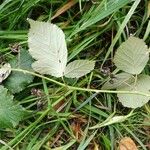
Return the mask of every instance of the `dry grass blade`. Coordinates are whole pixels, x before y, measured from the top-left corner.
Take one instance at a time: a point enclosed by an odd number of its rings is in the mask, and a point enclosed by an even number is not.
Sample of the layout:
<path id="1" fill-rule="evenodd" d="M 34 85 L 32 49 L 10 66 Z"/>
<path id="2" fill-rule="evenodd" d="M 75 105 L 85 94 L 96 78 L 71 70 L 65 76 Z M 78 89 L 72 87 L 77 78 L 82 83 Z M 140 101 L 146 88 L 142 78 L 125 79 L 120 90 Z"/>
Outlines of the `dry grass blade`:
<path id="1" fill-rule="evenodd" d="M 148 8 L 147 17 L 150 17 L 150 1 L 148 1 Z"/>
<path id="2" fill-rule="evenodd" d="M 63 6 L 64 7 L 59 8 L 55 14 L 51 19 L 52 20 L 56 18 L 65 12 L 77 3 L 77 1 L 75 0 L 70 0 L 70 1 Z"/>

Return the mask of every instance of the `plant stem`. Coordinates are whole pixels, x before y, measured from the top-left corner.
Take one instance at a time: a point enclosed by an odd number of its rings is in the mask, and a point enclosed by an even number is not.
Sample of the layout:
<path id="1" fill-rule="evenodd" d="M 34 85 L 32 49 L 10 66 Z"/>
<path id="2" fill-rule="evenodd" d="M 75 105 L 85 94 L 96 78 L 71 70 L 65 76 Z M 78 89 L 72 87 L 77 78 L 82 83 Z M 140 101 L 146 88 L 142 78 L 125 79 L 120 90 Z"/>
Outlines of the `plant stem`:
<path id="1" fill-rule="evenodd" d="M 150 94 L 147 94 L 143 92 L 137 91 L 124 91 L 110 90 L 106 90 L 92 89 L 84 88 L 69 86 L 65 84 L 52 79 L 36 73 L 30 71 L 19 69 L 13 69 L 14 68 L 10 69 L 13 71 L 21 72 L 33 75 L 46 80 L 56 84 L 60 86 L 65 87 L 71 90 L 82 91 L 92 92 L 101 93 L 109 93 L 124 94 L 134 94 L 141 95 L 145 96 L 150 97 Z"/>

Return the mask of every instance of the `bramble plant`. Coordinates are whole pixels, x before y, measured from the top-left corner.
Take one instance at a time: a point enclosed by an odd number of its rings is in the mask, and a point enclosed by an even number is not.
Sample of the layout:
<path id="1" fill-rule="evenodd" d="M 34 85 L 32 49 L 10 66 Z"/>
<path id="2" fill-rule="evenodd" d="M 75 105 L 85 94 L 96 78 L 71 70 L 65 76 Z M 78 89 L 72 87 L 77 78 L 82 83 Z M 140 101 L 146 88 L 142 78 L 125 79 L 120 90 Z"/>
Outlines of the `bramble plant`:
<path id="1" fill-rule="evenodd" d="M 41 74 L 45 74 L 50 75 L 57 77 L 62 77 L 64 76 L 70 78 L 78 78 L 83 76 L 90 72 L 90 71 L 94 69 L 95 63 L 94 61 L 84 60 L 76 60 L 72 62 L 67 65 L 67 57 L 68 53 L 65 38 L 65 36 L 62 30 L 57 26 L 53 24 L 47 22 L 43 22 L 35 21 L 28 19 L 29 22 L 31 27 L 29 31 L 28 37 L 28 41 L 29 51 L 31 55 L 36 61 L 32 64 L 32 68 L 37 72 Z"/>
<path id="2" fill-rule="evenodd" d="M 129 91 L 142 92 L 146 94 L 145 96 L 136 94 L 117 94 L 118 97 L 120 102 L 126 107 L 136 108 L 142 106 L 148 102 L 150 98 L 150 76 L 141 74 L 149 59 L 149 51 L 148 47 L 143 40 L 136 37 L 135 37 L 130 36 L 129 39 L 122 43 L 115 54 L 114 58 L 114 62 L 117 68 L 120 70 L 124 71 L 124 72 L 117 74 L 112 84 L 108 81 L 103 85 L 102 89 L 116 89 L 120 91 Z"/>
<path id="3" fill-rule="evenodd" d="M 34 70 L 41 74 L 46 74 L 51 75 L 57 77 L 61 77 L 63 76 L 71 78 L 78 78 L 88 73 L 94 69 L 95 61 L 81 60 L 76 60 L 70 63 L 66 67 L 67 61 L 67 48 L 63 31 L 55 25 L 47 22 L 41 22 L 35 21 L 28 19 L 31 27 L 28 35 L 28 39 L 29 51 L 32 57 L 36 59 L 32 66 Z M 149 52 L 147 46 L 143 40 L 135 37 L 129 37 L 129 39 L 120 45 L 114 57 L 114 62 L 118 69 L 124 71 L 124 73 L 117 74 L 115 82 L 112 85 L 109 81 L 105 83 L 102 89 L 116 89 L 120 91 L 129 91 L 142 92 L 146 94 L 150 94 L 149 88 L 150 82 L 150 77 L 147 75 L 139 75 L 142 71 L 146 65 L 149 59 Z M 136 108 L 142 106 L 149 101 L 149 96 L 145 96 L 136 94 L 117 94 L 120 102 L 126 107 Z"/>
<path id="4" fill-rule="evenodd" d="M 2 81 L 8 77 L 8 78 L 4 84 L 6 88 L 2 86 L 1 85 L 0 90 L 2 97 L 7 97 L 9 103 L 6 102 L 5 105 L 2 105 L 0 111 L 1 109 L 0 117 L 2 118 L 1 121 L 2 122 L 0 127 L 11 127 L 16 125 L 20 121 L 23 116 L 23 110 L 21 106 L 17 105 L 11 105 L 10 114 L 16 110 L 16 114 L 11 117 L 10 121 L 7 120 L 8 116 L 7 115 L 3 115 L 6 107 L 10 107 L 11 101 L 14 95 L 8 95 L 7 88 L 13 93 L 17 93 L 23 90 L 28 84 L 32 82 L 33 78 L 33 73 L 32 75 L 24 74 L 20 72 L 14 72 L 9 76 L 11 67 L 24 70 L 31 70 L 31 63 L 33 70 L 41 74 L 51 75 L 55 77 L 62 77 L 64 76 L 70 78 L 79 78 L 85 75 L 93 70 L 95 65 L 95 61 L 83 60 L 76 60 L 72 62 L 67 65 L 67 49 L 64 32 L 57 26 L 53 24 L 47 22 L 43 22 L 35 21 L 28 19 L 31 27 L 29 31 L 28 38 L 28 43 L 30 56 L 24 49 L 21 50 L 19 59 L 14 58 L 7 64 L 2 67 L 0 71 L 7 75 L 0 80 Z M 102 87 L 102 90 L 106 90 L 117 89 L 116 92 L 120 102 L 126 107 L 136 108 L 144 105 L 149 101 L 150 91 L 150 76 L 141 74 L 149 59 L 149 50 L 147 46 L 143 40 L 136 37 L 129 37 L 129 39 L 123 42 L 117 50 L 114 57 L 114 62 L 117 68 L 123 72 L 116 74 L 112 84 L 109 79 Z M 131 91 L 134 93 L 117 93 L 117 91 Z M 31 56 L 36 60 L 34 63 Z M 141 91 L 145 95 L 140 95 Z M 10 67 L 4 67 L 8 65 Z"/>
<path id="5" fill-rule="evenodd" d="M 8 89 L 4 88 L 1 84 L 0 87 L 0 105 L 1 103 L 0 108 L 0 128 L 12 128 L 16 126 L 19 122 L 20 121 L 23 119 L 24 113 L 25 113 L 23 108 L 19 105 L 14 103 L 13 100 L 13 95 L 8 92 Z"/>

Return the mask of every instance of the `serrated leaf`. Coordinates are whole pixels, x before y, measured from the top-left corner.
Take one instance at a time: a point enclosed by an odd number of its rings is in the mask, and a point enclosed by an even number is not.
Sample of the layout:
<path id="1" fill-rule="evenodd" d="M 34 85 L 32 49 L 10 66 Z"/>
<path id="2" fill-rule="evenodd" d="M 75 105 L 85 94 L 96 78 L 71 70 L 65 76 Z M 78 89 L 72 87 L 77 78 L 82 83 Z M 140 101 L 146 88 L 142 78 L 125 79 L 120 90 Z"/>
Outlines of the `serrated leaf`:
<path id="1" fill-rule="evenodd" d="M 122 70 L 128 73 L 135 74 L 140 74 L 146 65 L 149 59 L 149 55 L 148 48 L 144 41 L 141 39 L 134 37 L 129 37 L 129 39 L 121 44 L 119 48 L 118 48 L 116 53 L 114 57 L 114 62 L 118 69 Z"/>
<path id="2" fill-rule="evenodd" d="M 150 97 L 136 94 L 117 94 L 118 97 L 120 102 L 121 102 L 123 106 L 127 107 L 134 108 L 140 107 L 147 103 L 150 99 Z M 135 83 L 131 83 L 130 86 L 125 86 L 117 89 L 117 90 L 126 91 L 131 91 L 142 92 L 146 94 L 150 94 L 150 76 L 146 75 L 139 75 L 137 79 L 137 82 Z"/>
<path id="3" fill-rule="evenodd" d="M 76 60 L 68 64 L 65 70 L 65 74 L 64 72 L 65 77 L 72 78 L 78 78 L 83 76 L 90 72 L 90 71 L 94 69 L 95 63 L 94 61 L 84 60 Z"/>
<path id="4" fill-rule="evenodd" d="M 12 93 L 17 93 L 23 90 L 28 84 L 32 82 L 34 77 L 32 75 L 21 73 L 23 72 L 15 72 L 13 71 L 10 76 L 9 76 L 4 84 Z M 27 51 L 23 49 L 21 49 L 20 52 L 21 53 L 9 62 L 11 64 L 12 68 L 18 69 L 22 69 L 31 71 L 32 70 L 31 65 L 33 61 L 32 57 L 29 55 L 28 51 Z"/>
<path id="5" fill-rule="evenodd" d="M 38 72 L 42 74 L 46 74 L 51 75 L 57 77 L 62 77 L 67 63 L 67 48 L 65 38 L 65 36 L 62 30 L 57 26 L 48 22 L 44 22 L 34 21 L 30 19 L 28 19 L 29 22 L 31 27 L 29 31 L 28 37 L 28 41 L 29 51 L 32 57 L 36 60 L 32 65 L 33 69 Z"/>
<path id="6" fill-rule="evenodd" d="M 114 77 L 109 79 L 102 87 L 102 89 L 115 89 L 121 87 L 126 86 L 133 82 L 134 80 L 134 76 L 132 74 L 124 73 L 121 73 L 114 75 Z"/>
<path id="7" fill-rule="evenodd" d="M 66 77 L 73 78 L 78 78 L 88 73 L 93 69 L 94 69 L 94 62 L 85 60 L 77 60 L 67 65 L 67 48 L 65 40 L 65 36 L 63 32 L 60 28 L 53 24 L 47 22 L 43 22 L 35 21 L 28 19 L 31 27 L 29 31 L 28 38 L 29 51 L 32 57 L 37 60 L 31 65 L 33 69 L 41 74 L 46 74 L 51 75 L 57 77 L 61 77 L 65 75 Z"/>
<path id="8" fill-rule="evenodd" d="M 13 101 L 13 95 L 9 94 L 7 89 L 0 85 L 0 128 L 8 128 L 15 127 L 23 117 L 24 113 L 24 112 L 23 108 L 19 105 L 14 104 Z"/>

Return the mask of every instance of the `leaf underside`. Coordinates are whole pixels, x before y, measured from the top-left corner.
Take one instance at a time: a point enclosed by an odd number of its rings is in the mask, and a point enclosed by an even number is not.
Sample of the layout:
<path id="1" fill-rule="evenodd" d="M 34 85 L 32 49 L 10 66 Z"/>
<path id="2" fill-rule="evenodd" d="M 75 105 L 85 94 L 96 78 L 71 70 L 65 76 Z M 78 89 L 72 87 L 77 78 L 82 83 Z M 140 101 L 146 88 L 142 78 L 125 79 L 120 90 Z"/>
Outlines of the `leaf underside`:
<path id="1" fill-rule="evenodd" d="M 135 74 L 140 74 L 146 65 L 149 59 L 149 55 L 148 48 L 144 41 L 141 39 L 134 37 L 129 37 L 129 39 L 121 44 L 119 48 L 118 48 L 116 53 L 115 54 L 114 58 L 114 62 L 118 69 L 122 70 L 128 73 Z"/>
<path id="2" fill-rule="evenodd" d="M 55 25 L 48 22 L 44 22 L 34 21 L 30 19 L 28 19 L 28 20 L 30 24 L 30 29 L 28 35 L 28 41 L 29 51 L 32 57 L 36 60 L 32 65 L 33 69 L 41 74 L 46 74 L 51 75 L 57 77 L 62 77 L 67 63 L 67 48 L 65 38 L 65 36 L 63 32 L 60 28 Z"/>
<path id="3" fill-rule="evenodd" d="M 114 76 L 111 80 L 111 77 L 102 87 L 102 89 L 114 89 L 122 87 L 127 86 L 134 81 L 134 76 L 132 74 L 124 73 L 120 73 L 115 75 Z"/>
<path id="4" fill-rule="evenodd" d="M 28 41 L 29 51 L 32 57 L 36 60 L 32 65 L 33 69 L 41 74 L 46 74 L 51 75 L 56 77 L 60 77 L 64 76 L 70 78 L 78 78 L 88 73 L 92 70 L 94 69 L 95 63 L 94 61 L 82 60 L 76 60 L 72 62 L 67 65 L 67 57 L 68 53 L 67 52 L 67 48 L 65 38 L 65 36 L 62 30 L 57 26 L 53 24 L 47 22 L 43 22 L 35 21 L 28 19 L 31 27 L 29 31 L 28 37 Z"/>
<path id="5" fill-rule="evenodd" d="M 90 72 L 90 71 L 94 69 L 95 63 L 94 61 L 84 60 L 76 60 L 68 64 L 65 70 L 65 74 L 64 72 L 65 77 L 72 78 L 78 78 L 85 75 Z"/>
<path id="6" fill-rule="evenodd" d="M 124 105 L 122 106 L 133 108 L 141 107 L 142 106 L 148 102 L 150 98 L 149 96 L 145 96 L 136 94 L 117 94 L 118 97 L 120 102 Z M 149 94 L 150 96 L 150 76 L 146 75 L 139 75 L 137 79 L 137 81 L 135 84 L 134 82 L 129 85 L 131 86 L 125 86 L 117 89 L 117 90 L 122 91 L 133 91 L 142 92 L 146 94 Z"/>

